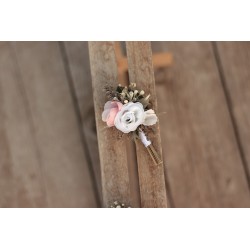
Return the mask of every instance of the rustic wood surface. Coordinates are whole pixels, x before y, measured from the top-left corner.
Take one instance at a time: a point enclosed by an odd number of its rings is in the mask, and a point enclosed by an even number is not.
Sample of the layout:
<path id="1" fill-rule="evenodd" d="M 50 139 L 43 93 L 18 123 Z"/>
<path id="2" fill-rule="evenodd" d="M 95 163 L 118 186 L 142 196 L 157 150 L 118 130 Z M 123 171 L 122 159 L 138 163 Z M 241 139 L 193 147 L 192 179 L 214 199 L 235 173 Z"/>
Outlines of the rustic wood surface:
<path id="1" fill-rule="evenodd" d="M 75 98 L 79 119 L 80 125 L 82 129 L 84 139 L 84 143 L 86 151 L 86 155 L 88 160 L 89 170 L 93 169 L 94 178 L 94 182 L 97 188 L 98 192 L 98 199 L 100 205 L 102 197 L 101 182 L 100 161 L 98 151 L 98 145 L 96 133 L 96 128 L 94 112 L 94 104 L 93 100 L 90 68 L 89 59 L 88 42 L 64 42 L 63 48 L 65 51 L 66 61 L 66 65 L 68 66 L 70 78 L 70 83 L 73 87 L 73 91 L 75 94 Z"/>
<path id="2" fill-rule="evenodd" d="M 141 207 L 167 207 L 167 203 L 165 183 L 164 172 L 163 164 L 155 166 L 146 149 L 142 143 L 138 141 L 136 144 L 137 159 L 138 167 L 140 189 L 141 201 Z M 151 46 L 150 42 L 126 42 L 127 54 L 128 59 L 129 77 L 130 82 L 136 83 L 139 89 L 143 89 L 146 93 L 150 93 L 152 106 L 154 107 L 155 112 L 157 112 L 157 105 L 155 89 L 154 73 L 152 61 L 152 57 Z M 151 139 L 156 150 L 159 154 L 160 158 L 162 158 L 162 152 L 159 128 L 159 123 L 155 127 L 155 131 Z"/>
<path id="3" fill-rule="evenodd" d="M 127 158 L 129 177 L 130 187 L 130 205 L 133 207 L 140 207 L 141 205 L 140 192 L 139 181 L 138 172 L 137 161 L 135 143 L 131 140 L 127 140 L 126 142 Z M 115 49 L 116 59 L 118 67 L 118 81 L 121 85 L 125 86 L 129 86 L 128 67 L 126 55 L 126 46 L 125 42 L 115 42 L 114 47 Z M 127 63 L 123 64 L 121 63 L 124 61 L 124 57 L 126 62 Z"/>
<path id="4" fill-rule="evenodd" d="M 128 170 L 125 138 L 117 139 L 118 134 L 114 127 L 108 128 L 101 118 L 104 105 L 106 101 L 105 93 L 103 90 L 106 84 L 116 87 L 118 74 L 114 48 L 114 43 L 110 42 L 89 42 L 89 50 L 91 70 L 93 91 L 96 121 L 101 168 L 102 183 L 103 203 L 103 207 L 109 207 L 114 201 L 118 201 L 128 205 L 130 202 L 130 198 L 129 175 Z"/>
<path id="5" fill-rule="evenodd" d="M 191 42 L 187 43 L 177 42 L 167 43 L 155 43 L 154 47 L 161 46 L 161 50 L 170 50 L 174 56 L 174 63 L 172 67 L 168 69 L 168 78 L 165 83 L 157 86 L 157 90 L 160 112 L 166 112 L 161 118 L 161 127 L 164 128 L 162 135 L 163 147 L 163 153 L 166 158 L 166 175 L 168 179 L 173 202 L 172 206 L 181 207 L 250 207 L 250 199 L 247 181 L 241 157 L 230 117 L 226 100 L 211 43 L 207 42 Z"/>
<path id="6" fill-rule="evenodd" d="M 63 43 L 49 42 L 28 42 L 16 43 L 0 42 L 0 207 L 93 207 L 100 206 L 100 196 L 101 183 L 97 140 L 92 93 L 90 70 L 87 42 L 67 42 Z M 249 67 L 249 43 L 227 42 L 213 43 L 205 42 L 152 42 L 153 53 L 173 53 L 173 65 L 165 69 L 157 70 L 155 74 L 164 162 L 165 162 L 165 178 L 167 187 L 168 207 L 250 207 L 249 178 L 249 122 L 249 88 L 250 84 Z M 138 196 L 136 183 L 131 180 L 124 194 L 135 208 L 140 200 L 133 200 Z M 105 56 L 105 63 L 114 63 L 112 43 L 102 44 L 110 48 Z M 116 77 L 114 71 L 110 76 L 114 81 Z M 110 73 L 110 68 L 104 70 Z"/>
<path id="7" fill-rule="evenodd" d="M 38 150 L 37 143 L 34 137 L 34 130 L 27 101 L 17 65 L 13 51 L 9 43 L 0 43 L 0 207 L 45 207 L 48 205 L 42 168 Z"/>
<path id="8" fill-rule="evenodd" d="M 85 156 L 73 105 L 58 43 L 52 42 L 16 42 L 1 46 L 1 94 L 4 98 L 3 102 L 5 123 L 5 130 L 8 137 L 9 153 L 7 148 L 3 147 L 10 159 L 6 157 L 4 165 L 5 175 L 13 175 L 12 185 L 1 175 L 0 181 L 8 184 L 1 188 L 1 197 L 6 194 L 9 201 L 3 206 L 17 206 L 28 207 L 32 206 L 61 207 L 95 207 L 97 203 Z M 8 192 L 15 192 L 12 197 Z"/>
<path id="9" fill-rule="evenodd" d="M 220 61 L 221 70 L 224 83 L 225 91 L 228 98 L 228 104 L 231 112 L 233 123 L 235 129 L 236 135 L 241 153 L 242 158 L 242 162 L 245 167 L 245 171 L 249 182 L 250 182 L 250 109 L 250 42 L 218 42 L 217 45 L 218 60 Z"/>

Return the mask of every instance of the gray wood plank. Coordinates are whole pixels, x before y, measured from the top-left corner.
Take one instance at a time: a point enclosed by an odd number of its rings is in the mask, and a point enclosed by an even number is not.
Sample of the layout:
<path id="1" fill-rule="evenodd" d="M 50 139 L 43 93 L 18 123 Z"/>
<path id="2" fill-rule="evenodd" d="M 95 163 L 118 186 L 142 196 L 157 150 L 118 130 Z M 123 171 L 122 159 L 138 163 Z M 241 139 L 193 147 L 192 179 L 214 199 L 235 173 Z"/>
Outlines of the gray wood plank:
<path id="1" fill-rule="evenodd" d="M 42 167 L 44 171 L 48 204 L 49 207 L 96 207 L 96 201 L 93 189 L 93 184 L 89 172 L 81 140 L 73 103 L 63 65 L 63 62 L 58 43 L 54 42 L 17 42 L 12 44 L 12 48 L 16 55 L 19 68 L 25 93 L 34 125 L 34 132 L 36 140 L 38 144 Z"/>
<path id="2" fill-rule="evenodd" d="M 221 65 L 222 74 L 225 82 L 225 88 L 231 110 L 232 110 L 232 116 L 235 123 L 236 134 L 237 134 L 239 140 L 239 144 L 242 151 L 242 156 L 245 167 L 246 174 L 248 177 L 248 184 L 250 185 L 250 127 L 250 42 L 217 42 L 217 46 L 218 50 L 219 58 Z"/>
<path id="3" fill-rule="evenodd" d="M 166 173 L 175 207 L 250 207 L 250 197 L 246 178 L 241 158 L 235 136 L 219 74 L 211 43 L 207 42 L 172 42 L 164 43 L 153 43 L 153 48 L 160 47 L 161 51 L 171 51 L 174 56 L 174 61 L 173 66 L 166 70 L 166 74 L 167 78 L 164 84 L 157 85 L 157 93 L 159 102 L 159 111 L 167 113 L 161 116 L 161 133 L 163 145 L 163 154 L 166 159 Z"/>
<path id="4" fill-rule="evenodd" d="M 43 176 L 43 171 L 39 157 L 38 146 L 34 137 L 33 130 L 33 125 L 27 104 L 26 96 L 24 95 L 22 83 L 20 76 L 12 50 L 7 42 L 1 42 L 0 45 L 0 207 L 46 207 L 47 205 L 45 184 Z"/>
<path id="5" fill-rule="evenodd" d="M 101 182 L 100 162 L 96 130 L 94 108 L 94 104 L 93 100 L 91 78 L 89 58 L 88 47 L 88 42 L 64 42 L 65 49 L 67 54 L 70 71 L 72 78 L 72 82 L 81 116 L 82 128 L 85 138 L 85 142 L 88 150 L 87 152 L 90 157 L 91 168 L 93 168 L 95 179 L 96 184 L 100 198 L 102 197 Z"/>

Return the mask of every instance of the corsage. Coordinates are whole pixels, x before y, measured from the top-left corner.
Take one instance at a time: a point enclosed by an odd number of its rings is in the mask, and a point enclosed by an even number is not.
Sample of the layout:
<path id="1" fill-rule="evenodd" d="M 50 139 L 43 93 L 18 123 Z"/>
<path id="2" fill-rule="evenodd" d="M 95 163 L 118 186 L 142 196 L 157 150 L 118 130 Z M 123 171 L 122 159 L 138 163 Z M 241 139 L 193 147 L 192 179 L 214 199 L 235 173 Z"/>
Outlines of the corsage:
<path id="1" fill-rule="evenodd" d="M 113 127 L 114 125 L 117 129 L 126 134 L 132 133 L 134 138 L 139 138 L 149 153 L 156 166 L 162 162 L 153 146 L 151 142 L 147 137 L 144 130 L 147 126 L 151 126 L 156 124 L 158 120 L 154 110 L 150 108 L 150 95 L 145 95 L 145 92 L 142 90 L 136 90 L 136 83 L 131 83 L 128 87 L 119 85 L 115 89 L 109 86 L 105 87 L 106 94 L 109 100 L 105 103 L 104 108 L 102 115 L 102 120 L 106 123 L 108 127 Z"/>

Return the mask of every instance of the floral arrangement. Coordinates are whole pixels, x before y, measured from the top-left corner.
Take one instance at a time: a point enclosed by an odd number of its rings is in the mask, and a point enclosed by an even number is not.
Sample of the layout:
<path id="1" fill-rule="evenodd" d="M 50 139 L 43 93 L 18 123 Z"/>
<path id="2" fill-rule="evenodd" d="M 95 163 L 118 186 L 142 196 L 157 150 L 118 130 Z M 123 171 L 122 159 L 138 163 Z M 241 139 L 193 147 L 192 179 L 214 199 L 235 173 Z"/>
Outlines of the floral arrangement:
<path id="1" fill-rule="evenodd" d="M 127 206 L 123 203 L 121 203 L 117 201 L 113 202 L 113 204 L 109 207 L 112 208 L 132 208 L 128 206 Z"/>
<path id="2" fill-rule="evenodd" d="M 136 89 L 136 83 L 131 83 L 128 87 L 119 85 L 115 88 L 108 86 L 105 87 L 107 97 L 110 100 L 106 102 L 104 106 L 104 110 L 102 114 L 102 120 L 107 123 L 108 128 L 114 126 L 120 131 L 126 134 L 132 133 L 134 138 L 139 138 L 147 149 L 152 159 L 156 165 L 160 164 L 162 162 L 159 157 L 152 145 L 151 141 L 147 139 L 145 133 L 145 129 L 147 126 L 151 126 L 157 123 L 158 119 L 153 109 L 150 108 L 150 95 L 145 95 L 145 91 Z"/>

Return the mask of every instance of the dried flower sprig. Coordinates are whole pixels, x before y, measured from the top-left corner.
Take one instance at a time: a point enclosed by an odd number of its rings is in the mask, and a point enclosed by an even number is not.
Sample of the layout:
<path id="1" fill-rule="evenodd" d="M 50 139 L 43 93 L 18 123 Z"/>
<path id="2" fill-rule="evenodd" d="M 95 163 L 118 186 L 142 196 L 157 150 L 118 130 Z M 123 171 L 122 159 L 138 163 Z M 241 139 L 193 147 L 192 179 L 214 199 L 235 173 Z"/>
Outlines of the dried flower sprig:
<path id="1" fill-rule="evenodd" d="M 139 102 L 143 105 L 144 109 L 147 109 L 150 103 L 149 102 L 150 95 L 145 96 L 145 94 L 144 90 L 140 90 L 136 89 L 136 83 L 132 83 L 127 87 L 128 86 L 123 86 L 119 84 L 115 89 L 110 86 L 105 86 L 106 95 L 109 100 L 115 101 L 119 101 L 125 104 L 129 102 L 135 102 L 133 103 Z"/>

